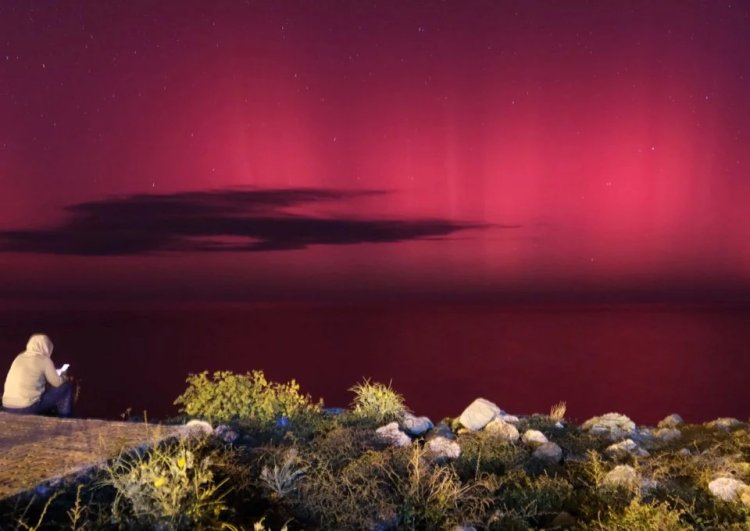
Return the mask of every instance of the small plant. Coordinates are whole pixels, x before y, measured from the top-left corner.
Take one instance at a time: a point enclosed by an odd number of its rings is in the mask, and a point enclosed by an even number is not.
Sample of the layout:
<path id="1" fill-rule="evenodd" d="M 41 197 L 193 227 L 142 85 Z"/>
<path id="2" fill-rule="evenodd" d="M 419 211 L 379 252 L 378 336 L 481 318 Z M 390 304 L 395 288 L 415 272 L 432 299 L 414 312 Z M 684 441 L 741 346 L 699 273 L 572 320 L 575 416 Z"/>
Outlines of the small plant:
<path id="1" fill-rule="evenodd" d="M 564 418 L 567 410 L 567 406 L 565 401 L 561 401 L 551 406 L 549 416 L 553 421 L 558 422 L 562 421 Z"/>
<path id="2" fill-rule="evenodd" d="M 274 459 L 273 466 L 264 465 L 261 471 L 260 479 L 263 483 L 272 493 L 278 499 L 285 498 L 295 491 L 297 487 L 297 481 L 305 472 L 305 467 L 301 465 L 298 456 L 298 451 L 294 448 L 289 448 L 281 455 L 281 465 Z"/>
<path id="3" fill-rule="evenodd" d="M 203 442 L 190 439 L 180 439 L 175 443 L 160 447 L 155 447 L 142 454 L 137 453 L 121 457 L 107 469 L 108 477 L 103 483 L 114 487 L 116 493 L 112 508 L 113 515 L 116 521 L 128 523 L 135 522 L 142 525 L 165 526 L 169 529 L 190 528 L 214 521 L 227 509 L 222 500 L 228 491 L 221 491 L 225 481 L 216 482 L 210 455 L 201 455 Z"/>
<path id="4" fill-rule="evenodd" d="M 599 520 L 590 525 L 591 529 L 611 531 L 648 531 L 652 530 L 665 531 L 686 531 L 692 528 L 684 524 L 680 520 L 683 514 L 681 510 L 672 508 L 666 503 L 644 503 L 638 498 L 634 498 L 621 514 L 610 509 L 608 516 L 604 521 Z"/>
<path id="5" fill-rule="evenodd" d="M 179 410 L 190 416 L 197 417 L 213 422 L 225 422 L 235 419 L 247 419 L 267 423 L 281 417 L 291 417 L 303 413 L 320 411 L 322 403 L 313 403 L 310 396 L 301 394 L 299 386 L 294 379 L 286 383 L 269 382 L 262 371 L 255 371 L 244 374 L 236 374 L 229 371 L 217 371 L 210 377 L 206 371 L 198 374 L 192 374 L 187 377 L 188 388 L 175 400 L 174 404 L 184 406 Z"/>
<path id="6" fill-rule="evenodd" d="M 444 529 L 450 523 L 456 524 L 460 502 L 467 492 L 453 468 L 436 464 L 425 459 L 425 451 L 416 445 L 411 448 L 404 470 L 395 463 L 386 469 L 397 495 L 397 506 L 400 526 L 407 529 Z"/>
<path id="7" fill-rule="evenodd" d="M 408 411 L 402 396 L 391 388 L 390 383 L 388 386 L 378 382 L 371 382 L 368 378 L 357 384 L 350 389 L 355 395 L 352 405 L 354 415 L 363 418 L 371 419 L 377 422 L 385 422 L 395 420 Z"/>

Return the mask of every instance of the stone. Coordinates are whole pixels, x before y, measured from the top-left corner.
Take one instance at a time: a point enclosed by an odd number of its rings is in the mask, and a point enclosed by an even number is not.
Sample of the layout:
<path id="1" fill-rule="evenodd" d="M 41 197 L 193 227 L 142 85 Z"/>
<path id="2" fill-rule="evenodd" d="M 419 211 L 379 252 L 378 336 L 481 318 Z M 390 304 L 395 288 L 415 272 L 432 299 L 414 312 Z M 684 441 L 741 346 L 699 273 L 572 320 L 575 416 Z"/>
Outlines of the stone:
<path id="1" fill-rule="evenodd" d="M 392 422 L 376 429 L 377 436 L 383 441 L 393 446 L 399 447 L 403 447 L 411 445 L 412 441 L 408 435 L 400 430 L 397 422 Z"/>
<path id="2" fill-rule="evenodd" d="M 520 435 L 517 428 L 513 424 L 507 423 L 499 418 L 496 418 L 486 425 L 484 431 L 500 440 L 508 442 L 515 442 L 519 439 Z"/>
<path id="3" fill-rule="evenodd" d="M 449 439 L 455 439 L 456 437 L 453 431 L 449 425 L 443 422 L 442 422 L 429 431 L 426 437 L 428 440 L 435 437 L 443 437 Z"/>
<path id="4" fill-rule="evenodd" d="M 725 418 L 718 418 L 708 423 L 707 425 L 709 428 L 718 429 L 724 431 L 729 431 L 738 427 L 742 425 L 742 422 L 735 418 L 723 417 Z"/>
<path id="5" fill-rule="evenodd" d="M 433 424 L 429 418 L 424 416 L 420 417 L 415 416 L 409 413 L 404 413 L 401 423 L 402 428 L 409 436 L 417 437 L 422 435 L 433 428 Z"/>
<path id="6" fill-rule="evenodd" d="M 559 445 L 553 442 L 546 442 L 537 447 L 534 451 L 532 455 L 535 458 L 546 461 L 555 463 L 559 463 L 562 459 L 563 452 Z"/>
<path id="7" fill-rule="evenodd" d="M 192 436 L 209 435 L 213 434 L 213 428 L 210 423 L 202 420 L 193 419 L 186 423 L 183 429 L 184 429 L 187 435 Z"/>
<path id="8" fill-rule="evenodd" d="M 663 427 L 665 428 L 660 428 L 654 431 L 653 434 L 656 439 L 662 442 L 670 442 L 681 438 L 682 434 L 680 430 L 676 428 L 671 428 Z"/>
<path id="9" fill-rule="evenodd" d="M 511 424 L 517 425 L 520 421 L 519 417 L 501 412 L 501 414 L 497 416 L 499 418 L 505 422 Z"/>
<path id="10" fill-rule="evenodd" d="M 662 428 L 667 429 L 672 428 L 676 428 L 683 424 L 684 422 L 683 418 L 679 414 L 673 413 L 658 422 L 657 428 Z"/>
<path id="11" fill-rule="evenodd" d="M 628 465 L 619 465 L 606 474 L 603 480 L 603 484 L 606 486 L 615 487 L 622 487 L 631 488 L 640 487 L 640 477 L 634 468 Z"/>
<path id="12" fill-rule="evenodd" d="M 476 527 L 470 526 L 457 525 L 450 530 L 452 531 L 477 531 Z"/>
<path id="13" fill-rule="evenodd" d="M 220 424 L 213 430 L 213 434 L 218 438 L 227 444 L 231 444 L 235 442 L 239 439 L 239 433 L 228 425 L 224 424 Z"/>
<path id="14" fill-rule="evenodd" d="M 650 455 L 648 451 L 642 448 L 631 439 L 624 439 L 624 440 L 611 445 L 605 449 L 605 453 L 609 456 L 615 458 L 621 458 L 630 455 L 637 457 L 646 457 Z"/>
<path id="15" fill-rule="evenodd" d="M 549 442 L 545 435 L 541 431 L 535 430 L 527 430 L 522 437 L 522 441 L 527 445 L 535 447 L 543 444 Z"/>
<path id="16" fill-rule="evenodd" d="M 501 414 L 500 408 L 495 404 L 483 398 L 477 398 L 463 411 L 459 418 L 460 424 L 471 431 L 478 431 L 482 429 L 496 417 Z"/>
<path id="17" fill-rule="evenodd" d="M 438 460 L 457 459 L 461 454 L 461 448 L 457 441 L 443 437 L 438 436 L 429 440 L 426 445 L 429 453 L 433 458 Z"/>
<path id="18" fill-rule="evenodd" d="M 645 478 L 641 480 L 640 486 L 641 494 L 643 495 L 647 495 L 649 494 L 659 487 L 658 481 L 652 478 Z"/>
<path id="19" fill-rule="evenodd" d="M 582 429 L 592 434 L 606 437 L 614 442 L 626 438 L 636 436 L 636 426 L 634 422 L 626 416 L 615 412 L 589 419 L 582 425 Z"/>
<path id="20" fill-rule="evenodd" d="M 691 457 L 692 455 L 692 453 L 690 449 L 686 448 L 682 448 L 678 452 L 677 451 L 678 455 L 685 457 Z"/>
<path id="21" fill-rule="evenodd" d="M 739 501 L 750 506 L 750 487 L 743 482 L 734 478 L 724 477 L 720 477 L 710 482 L 708 487 L 712 495 L 726 502 Z"/>

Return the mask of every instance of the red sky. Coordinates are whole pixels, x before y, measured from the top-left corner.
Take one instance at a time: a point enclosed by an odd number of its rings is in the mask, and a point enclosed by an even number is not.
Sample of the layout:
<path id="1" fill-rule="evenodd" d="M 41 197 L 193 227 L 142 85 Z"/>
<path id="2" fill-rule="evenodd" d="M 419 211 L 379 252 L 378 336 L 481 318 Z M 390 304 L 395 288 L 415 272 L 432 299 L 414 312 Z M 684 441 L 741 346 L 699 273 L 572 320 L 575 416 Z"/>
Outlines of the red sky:
<path id="1" fill-rule="evenodd" d="M 5 2 L 0 9 L 0 294 L 6 298 L 104 297 L 143 300 L 207 300 L 426 295 L 565 294 L 580 298 L 599 293 L 648 297 L 737 297 L 750 292 L 750 97 L 750 5 L 739 2 L 186 2 Z M 291 202 L 234 213 L 253 225 L 228 234 L 222 209 L 209 224 L 196 210 L 224 191 L 307 190 L 337 197 Z M 269 245 L 218 253 L 195 244 L 262 241 Z M 378 194 L 350 195 L 351 191 L 384 191 Z"/>

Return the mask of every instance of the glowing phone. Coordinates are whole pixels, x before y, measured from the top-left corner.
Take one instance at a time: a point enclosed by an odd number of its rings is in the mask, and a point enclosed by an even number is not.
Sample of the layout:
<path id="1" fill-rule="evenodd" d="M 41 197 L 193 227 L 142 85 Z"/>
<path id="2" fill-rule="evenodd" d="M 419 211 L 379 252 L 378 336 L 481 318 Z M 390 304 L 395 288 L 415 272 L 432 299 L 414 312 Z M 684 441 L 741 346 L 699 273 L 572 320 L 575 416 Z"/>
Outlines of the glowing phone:
<path id="1" fill-rule="evenodd" d="M 59 376 L 60 375 L 65 372 L 67 371 L 70 366 L 70 365 L 66 363 L 61 368 L 56 370 Z"/>

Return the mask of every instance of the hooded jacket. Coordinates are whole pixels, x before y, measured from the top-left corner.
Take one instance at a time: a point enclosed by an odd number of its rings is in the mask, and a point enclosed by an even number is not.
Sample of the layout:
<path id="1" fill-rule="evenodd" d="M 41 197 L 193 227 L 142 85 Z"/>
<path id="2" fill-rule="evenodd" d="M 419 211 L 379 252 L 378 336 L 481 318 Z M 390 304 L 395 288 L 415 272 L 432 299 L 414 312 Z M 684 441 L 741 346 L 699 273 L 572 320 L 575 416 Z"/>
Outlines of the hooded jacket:
<path id="1" fill-rule="evenodd" d="M 2 403 L 4 407 L 15 408 L 26 408 L 39 401 L 47 383 L 54 387 L 58 387 L 64 383 L 64 379 L 57 373 L 51 358 L 53 347 L 51 340 L 44 334 L 35 334 L 29 339 L 25 351 L 19 354 L 12 363 L 5 382 Z"/>

